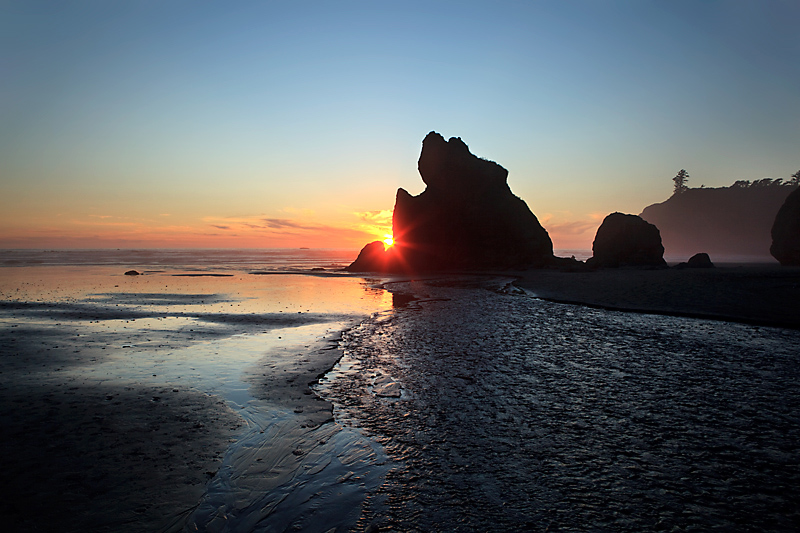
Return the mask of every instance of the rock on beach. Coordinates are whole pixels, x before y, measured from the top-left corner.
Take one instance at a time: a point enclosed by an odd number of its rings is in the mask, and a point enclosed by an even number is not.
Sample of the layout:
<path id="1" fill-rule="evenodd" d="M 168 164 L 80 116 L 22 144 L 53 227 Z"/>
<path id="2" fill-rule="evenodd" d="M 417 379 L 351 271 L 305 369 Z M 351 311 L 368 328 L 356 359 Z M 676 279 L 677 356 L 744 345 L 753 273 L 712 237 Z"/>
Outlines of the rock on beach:
<path id="1" fill-rule="evenodd" d="M 635 266 L 640 267 L 666 267 L 666 263 L 663 257 L 664 250 L 658 228 L 636 215 L 626 214 L 616 212 L 607 216 L 598 229 L 593 245 L 593 256 L 587 261 L 587 265 L 594 268 L 611 268 Z"/>

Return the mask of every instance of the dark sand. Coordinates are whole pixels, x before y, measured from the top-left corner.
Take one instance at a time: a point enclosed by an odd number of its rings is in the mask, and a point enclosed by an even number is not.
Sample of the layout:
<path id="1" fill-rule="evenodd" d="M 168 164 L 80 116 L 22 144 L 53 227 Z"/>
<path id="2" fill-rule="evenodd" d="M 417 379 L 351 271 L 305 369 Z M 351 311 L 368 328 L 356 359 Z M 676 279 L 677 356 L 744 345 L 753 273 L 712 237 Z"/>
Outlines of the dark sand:
<path id="1" fill-rule="evenodd" d="M 359 425 L 381 443 L 394 467 L 374 498 L 384 504 L 366 507 L 366 518 L 391 531 L 798 531 L 800 502 L 800 426 L 799 331 L 723 321 L 611 311 L 547 302 L 516 294 L 510 279 L 454 277 L 388 285 L 390 289 L 417 297 L 382 320 L 371 320 L 345 334 L 346 356 L 317 390 L 336 405 L 336 419 Z M 382 398 L 375 389 L 389 378 L 401 389 L 401 398 Z M 569 273 L 556 273 L 554 279 L 571 280 Z"/>
<path id="2" fill-rule="evenodd" d="M 516 284 L 537 297 L 555 302 L 576 303 L 600 308 L 724 320 L 762 325 L 800 328 L 800 268 L 765 265 L 724 266 L 708 269 L 672 269 L 654 270 L 628 269 L 609 269 L 585 272 L 569 272 L 534 270 L 522 273 Z"/>
<path id="3" fill-rule="evenodd" d="M 226 448 L 233 441 L 242 421 L 219 400 L 195 391 L 159 388 L 71 387 L 58 382 L 32 387 L 3 387 L 0 417 L 3 422 L 3 437 L 0 441 L 0 453 L 6 459 L 2 476 L 4 531 L 160 531 L 177 522 L 203 495 L 206 484 L 216 473 Z"/>

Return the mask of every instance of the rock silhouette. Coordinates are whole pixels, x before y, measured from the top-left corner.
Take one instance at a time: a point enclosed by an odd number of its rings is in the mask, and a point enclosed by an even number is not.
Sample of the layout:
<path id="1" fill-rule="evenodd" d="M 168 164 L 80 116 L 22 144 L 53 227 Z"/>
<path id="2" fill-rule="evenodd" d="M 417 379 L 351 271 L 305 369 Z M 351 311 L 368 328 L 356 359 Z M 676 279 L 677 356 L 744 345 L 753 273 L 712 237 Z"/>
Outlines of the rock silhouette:
<path id="1" fill-rule="evenodd" d="M 770 249 L 770 254 L 784 266 L 800 266 L 800 189 L 795 189 L 787 198 L 777 213 L 771 230 L 772 242 Z"/>
<path id="2" fill-rule="evenodd" d="M 681 269 L 688 268 L 714 268 L 715 266 L 707 253 L 698 253 L 689 258 L 688 262 L 682 262 L 676 265 L 675 264 L 675 268 Z"/>
<path id="3" fill-rule="evenodd" d="M 616 212 L 609 215 L 604 219 L 596 234 L 593 244 L 593 257 L 587 260 L 587 265 L 593 268 L 613 268 L 631 266 L 666 267 L 666 263 L 663 258 L 664 249 L 658 228 L 636 215 L 624 214 Z"/>
<path id="4" fill-rule="evenodd" d="M 413 196 L 403 189 L 398 189 L 393 216 L 394 246 L 385 251 L 380 241 L 367 244 L 348 271 L 419 272 L 448 270 L 517 268 L 546 266 L 554 260 L 552 242 L 549 236 L 525 202 L 512 193 L 507 183 L 508 171 L 498 164 L 475 156 L 460 138 L 446 139 L 432 131 L 423 140 L 418 169 L 427 189 L 417 196 Z"/>
<path id="5" fill-rule="evenodd" d="M 383 241 L 374 241 L 363 247 L 355 261 L 348 266 L 346 270 L 357 272 L 366 272 L 371 271 L 382 272 L 395 270 L 395 262 L 394 254 L 386 250 Z"/>

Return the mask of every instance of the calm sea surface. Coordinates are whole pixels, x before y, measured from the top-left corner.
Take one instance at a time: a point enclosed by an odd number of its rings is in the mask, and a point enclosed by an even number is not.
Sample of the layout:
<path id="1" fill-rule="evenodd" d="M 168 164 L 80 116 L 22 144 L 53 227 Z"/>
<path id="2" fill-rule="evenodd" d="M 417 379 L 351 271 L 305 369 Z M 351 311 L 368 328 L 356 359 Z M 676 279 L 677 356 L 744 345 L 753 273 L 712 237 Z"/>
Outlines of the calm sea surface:
<path id="1" fill-rule="evenodd" d="M 41 250 L 21 250 L 0 250 L 0 266 L 28 266 L 45 265 L 56 266 L 95 265 L 123 265 L 183 269 L 197 267 L 205 269 L 213 268 L 227 270 L 256 269 L 262 268 L 266 270 L 307 270 L 313 268 L 341 268 L 352 262 L 358 254 L 355 250 L 302 249 L 163 249 Z"/>

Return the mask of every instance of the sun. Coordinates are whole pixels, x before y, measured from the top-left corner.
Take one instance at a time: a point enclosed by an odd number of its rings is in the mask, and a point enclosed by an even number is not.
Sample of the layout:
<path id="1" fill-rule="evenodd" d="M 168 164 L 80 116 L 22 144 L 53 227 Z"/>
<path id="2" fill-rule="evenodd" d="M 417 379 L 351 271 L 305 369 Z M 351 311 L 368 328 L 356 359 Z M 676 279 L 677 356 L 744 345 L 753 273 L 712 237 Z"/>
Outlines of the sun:
<path id="1" fill-rule="evenodd" d="M 387 249 L 393 246 L 394 244 L 394 240 L 392 236 L 387 234 L 386 234 L 384 239 L 383 240 L 384 245 Z"/>

